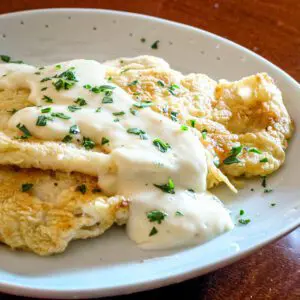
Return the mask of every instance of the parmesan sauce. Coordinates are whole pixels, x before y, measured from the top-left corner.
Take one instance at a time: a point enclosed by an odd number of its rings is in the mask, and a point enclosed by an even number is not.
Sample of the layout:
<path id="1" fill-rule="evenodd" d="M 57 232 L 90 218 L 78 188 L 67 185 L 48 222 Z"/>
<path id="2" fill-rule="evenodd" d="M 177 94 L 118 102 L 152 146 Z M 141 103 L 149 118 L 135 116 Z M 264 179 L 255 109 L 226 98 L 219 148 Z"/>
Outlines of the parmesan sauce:
<path id="1" fill-rule="evenodd" d="M 206 191 L 207 164 L 204 148 L 192 129 L 182 130 L 181 125 L 152 110 L 149 103 L 141 103 L 143 107 L 122 89 L 105 79 L 106 67 L 98 62 L 90 60 L 72 60 L 55 65 L 47 66 L 42 69 L 23 64 L 1 64 L 0 69 L 0 88 L 18 89 L 25 88 L 30 90 L 29 101 L 33 106 L 19 110 L 9 119 L 8 126 L 18 134 L 23 134 L 17 127 L 18 124 L 24 125 L 33 137 L 44 140 L 61 141 L 69 135 L 69 142 L 81 144 L 84 137 L 88 138 L 105 151 L 106 168 L 99 168 L 98 175 L 99 187 L 108 195 L 120 194 L 128 197 L 131 201 L 127 232 L 129 237 L 144 249 L 162 249 L 191 244 L 201 243 L 233 228 L 233 224 L 228 211 L 217 198 Z M 46 125 L 41 126 L 36 125 L 40 115 L 46 117 Z M 80 132 L 70 134 L 70 126 L 78 125 Z M 60 78 L 63 82 L 72 83 L 69 86 L 58 88 Z M 92 167 L 87 159 L 85 167 L 87 170 Z M 57 113 L 63 113 L 66 118 L 57 117 Z M 71 77 L 63 73 L 71 70 Z"/>

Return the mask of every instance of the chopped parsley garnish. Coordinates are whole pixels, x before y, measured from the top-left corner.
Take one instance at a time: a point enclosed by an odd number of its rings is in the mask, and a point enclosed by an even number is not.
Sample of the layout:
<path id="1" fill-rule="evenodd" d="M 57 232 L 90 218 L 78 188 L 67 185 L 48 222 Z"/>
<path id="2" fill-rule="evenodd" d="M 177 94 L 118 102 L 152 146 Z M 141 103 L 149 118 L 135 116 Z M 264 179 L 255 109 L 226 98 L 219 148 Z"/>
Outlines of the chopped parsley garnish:
<path id="1" fill-rule="evenodd" d="M 6 55 L 0 55 L 1 60 L 4 62 L 9 63 L 11 59 L 11 57 Z"/>
<path id="2" fill-rule="evenodd" d="M 22 131 L 24 135 L 20 138 L 22 138 L 26 139 L 27 138 L 31 136 L 32 136 L 28 129 L 27 129 L 25 125 L 22 125 L 20 122 L 16 127 L 21 131 Z"/>
<path id="3" fill-rule="evenodd" d="M 204 129 L 201 131 L 202 137 L 204 140 L 207 138 L 207 131 L 208 130 Z"/>
<path id="4" fill-rule="evenodd" d="M 104 137 L 102 137 L 101 144 L 102 145 L 108 144 L 110 141 L 108 138 Z"/>
<path id="5" fill-rule="evenodd" d="M 146 108 L 151 106 L 154 104 L 150 101 L 141 101 L 143 102 L 138 102 L 134 104 L 133 105 L 138 108 Z"/>
<path id="6" fill-rule="evenodd" d="M 149 139 L 148 138 L 145 131 L 142 130 L 138 128 L 129 128 L 127 131 L 127 133 L 138 135 L 139 135 L 139 137 L 143 140 Z"/>
<path id="7" fill-rule="evenodd" d="M 272 203 L 270 204 L 271 206 L 272 207 L 276 206 L 276 203 Z"/>
<path id="8" fill-rule="evenodd" d="M 156 184 L 152 184 L 156 187 L 160 189 L 164 192 L 172 194 L 175 194 L 175 187 L 174 183 L 172 179 L 169 179 L 168 183 L 166 184 L 160 185 Z"/>
<path id="9" fill-rule="evenodd" d="M 119 73 L 122 74 L 130 70 L 130 68 L 126 68 Z"/>
<path id="10" fill-rule="evenodd" d="M 83 86 L 84 88 L 89 90 L 90 89 L 93 87 L 89 84 L 87 84 Z"/>
<path id="11" fill-rule="evenodd" d="M 61 70 L 61 65 L 56 65 L 55 68 L 59 70 L 60 68 Z"/>
<path id="12" fill-rule="evenodd" d="M 246 225 L 252 221 L 249 219 L 239 219 L 238 222 L 243 225 Z"/>
<path id="13" fill-rule="evenodd" d="M 132 108 L 130 108 L 130 112 L 132 115 L 136 115 L 137 112 L 138 111 Z"/>
<path id="14" fill-rule="evenodd" d="M 196 122 L 197 121 L 193 119 L 191 120 L 190 121 L 191 127 L 195 128 Z"/>
<path id="15" fill-rule="evenodd" d="M 40 67 L 37 69 L 41 70 L 45 69 L 45 67 L 41 66 L 43 67 Z"/>
<path id="16" fill-rule="evenodd" d="M 10 63 L 22 64 L 24 62 L 20 60 L 18 60 L 15 61 L 11 60 L 11 57 L 6 55 L 0 55 L 0 57 L 3 62 Z"/>
<path id="17" fill-rule="evenodd" d="M 68 81 L 62 78 L 59 79 L 55 82 L 52 83 L 56 90 L 59 91 L 62 89 L 67 90 L 68 90 L 74 86 L 75 85 L 75 81 Z"/>
<path id="18" fill-rule="evenodd" d="M 178 121 L 177 116 L 179 113 L 174 111 L 171 111 L 170 114 L 171 120 L 175 122 L 177 122 Z"/>
<path id="19" fill-rule="evenodd" d="M 107 80 L 110 81 L 112 81 L 112 77 L 110 75 Z"/>
<path id="20" fill-rule="evenodd" d="M 63 119 L 67 119 L 66 120 L 71 118 L 71 117 L 64 114 L 64 113 L 59 112 L 57 113 L 51 113 L 51 116 L 56 117 Z"/>
<path id="21" fill-rule="evenodd" d="M 52 121 L 53 119 L 47 116 L 43 115 L 39 116 L 38 117 L 38 118 L 36 122 L 36 126 L 45 126 L 47 125 L 47 121 L 50 121 L 48 120 Z"/>
<path id="22" fill-rule="evenodd" d="M 175 84 L 171 84 L 170 87 L 167 88 L 167 89 L 170 93 L 171 94 L 174 96 L 176 96 L 175 90 L 180 88 L 179 87 L 179 86 Z"/>
<path id="23" fill-rule="evenodd" d="M 157 210 L 153 210 L 147 213 L 147 217 L 150 222 L 157 222 L 158 224 L 162 224 L 161 223 L 165 218 L 166 216 L 167 218 L 167 214 L 161 211 Z"/>
<path id="24" fill-rule="evenodd" d="M 67 143 L 71 142 L 73 138 L 72 137 L 71 135 L 67 135 L 63 138 L 62 142 Z"/>
<path id="25" fill-rule="evenodd" d="M 223 163 L 228 165 L 241 162 L 237 157 L 237 156 L 241 154 L 243 147 L 241 144 L 240 146 L 236 146 L 232 147 L 230 154 L 231 154 L 230 156 L 225 159 L 224 159 Z"/>
<path id="26" fill-rule="evenodd" d="M 185 215 L 181 212 L 180 211 L 176 211 L 175 214 L 175 216 L 183 216 Z"/>
<path id="27" fill-rule="evenodd" d="M 116 118 L 112 121 L 115 122 L 119 122 L 121 120 L 118 118 Z"/>
<path id="28" fill-rule="evenodd" d="M 194 193 L 196 192 L 192 189 L 188 189 L 189 192 Z"/>
<path id="29" fill-rule="evenodd" d="M 266 188 L 267 184 L 266 180 L 266 176 L 262 176 L 262 187 Z"/>
<path id="30" fill-rule="evenodd" d="M 52 108 L 50 107 L 45 108 L 41 109 L 42 114 L 43 113 L 47 113 L 51 112 Z"/>
<path id="31" fill-rule="evenodd" d="M 158 229 L 157 231 L 156 227 L 153 227 L 150 232 L 149 235 L 150 236 L 152 236 L 158 233 Z"/>
<path id="32" fill-rule="evenodd" d="M 33 185 L 32 183 L 24 183 L 26 184 L 22 184 L 21 188 L 22 192 L 26 192 L 32 189 Z"/>
<path id="33" fill-rule="evenodd" d="M 239 214 L 240 216 L 244 215 L 245 211 L 244 210 L 240 210 Z"/>
<path id="34" fill-rule="evenodd" d="M 71 81 L 77 82 L 77 79 L 74 72 L 72 71 L 76 68 L 72 67 L 70 68 L 58 75 L 54 76 L 56 78 L 62 78 L 66 80 Z"/>
<path id="35" fill-rule="evenodd" d="M 83 145 L 85 149 L 88 150 L 93 149 L 95 146 L 95 142 L 93 142 L 90 138 L 84 137 L 83 136 L 82 147 Z"/>
<path id="36" fill-rule="evenodd" d="M 80 106 L 82 106 L 87 105 L 87 104 L 86 100 L 80 97 L 78 98 L 74 101 L 74 102 Z"/>
<path id="37" fill-rule="evenodd" d="M 72 134 L 79 134 L 80 132 L 80 131 L 79 127 L 75 124 L 76 125 L 72 125 L 69 130 L 69 133 Z"/>
<path id="38" fill-rule="evenodd" d="M 163 87 L 165 86 L 164 82 L 160 80 L 158 80 L 157 83 L 158 86 Z"/>
<path id="39" fill-rule="evenodd" d="M 53 103 L 53 99 L 45 95 L 44 95 L 42 99 L 43 100 L 48 103 Z"/>
<path id="40" fill-rule="evenodd" d="M 97 112 L 101 112 L 101 107 L 99 107 L 94 111 Z"/>
<path id="41" fill-rule="evenodd" d="M 114 89 L 115 89 L 115 87 L 110 85 L 102 85 L 100 86 L 95 86 L 90 89 L 91 91 L 91 92 L 95 93 L 99 94 L 97 93 L 105 92 L 109 90 L 110 91 Z"/>
<path id="42" fill-rule="evenodd" d="M 180 130 L 183 131 L 187 131 L 188 130 L 188 126 L 186 125 L 181 125 Z"/>
<path id="43" fill-rule="evenodd" d="M 261 164 L 262 163 L 264 163 L 268 162 L 268 158 L 264 157 L 266 158 L 260 159 Z"/>
<path id="44" fill-rule="evenodd" d="M 41 72 L 36 72 L 33 74 L 37 75 L 41 75 Z"/>
<path id="45" fill-rule="evenodd" d="M 141 38 L 140 40 L 143 44 L 144 42 L 145 44 L 146 40 L 145 38 Z"/>
<path id="46" fill-rule="evenodd" d="M 121 112 L 114 112 L 113 115 L 116 116 L 120 116 L 125 115 L 125 112 L 123 111 L 119 111 Z"/>
<path id="47" fill-rule="evenodd" d="M 272 189 L 266 189 L 268 188 L 264 189 L 264 193 L 270 193 L 274 190 Z"/>
<path id="48" fill-rule="evenodd" d="M 168 151 L 168 149 L 170 149 L 171 148 L 169 144 L 165 142 L 158 138 L 157 138 L 153 140 L 153 145 L 155 145 L 157 147 L 159 151 L 164 153 Z"/>
<path id="49" fill-rule="evenodd" d="M 113 103 L 113 101 L 112 97 L 106 96 L 104 96 L 102 100 L 102 103 L 105 104 Z"/>
<path id="50" fill-rule="evenodd" d="M 262 151 L 258 150 L 259 149 L 252 147 L 254 148 L 250 148 L 249 147 L 248 152 L 258 153 L 256 154 L 262 154 Z"/>
<path id="51" fill-rule="evenodd" d="M 158 50 L 158 45 L 160 41 L 158 40 L 156 40 L 151 46 L 151 48 L 156 50 L 157 48 Z"/>
<path id="52" fill-rule="evenodd" d="M 87 190 L 87 188 L 85 184 L 80 184 L 82 185 L 77 186 L 76 191 L 79 191 L 83 194 L 85 194 Z"/>
<path id="53" fill-rule="evenodd" d="M 135 80 L 133 81 L 126 86 L 134 86 L 138 84 L 138 80 Z"/>
<path id="54" fill-rule="evenodd" d="M 74 112 L 81 109 L 82 108 L 75 105 L 70 105 L 69 107 L 68 105 L 68 109 L 70 112 Z"/>
<path id="55" fill-rule="evenodd" d="M 45 82 L 51 80 L 51 78 L 50 77 L 46 77 L 42 79 L 41 80 L 40 82 L 42 82 L 40 83 Z"/>
<path id="56" fill-rule="evenodd" d="M 47 87 L 43 87 L 42 89 L 41 87 L 41 91 L 43 91 L 47 90 Z"/>

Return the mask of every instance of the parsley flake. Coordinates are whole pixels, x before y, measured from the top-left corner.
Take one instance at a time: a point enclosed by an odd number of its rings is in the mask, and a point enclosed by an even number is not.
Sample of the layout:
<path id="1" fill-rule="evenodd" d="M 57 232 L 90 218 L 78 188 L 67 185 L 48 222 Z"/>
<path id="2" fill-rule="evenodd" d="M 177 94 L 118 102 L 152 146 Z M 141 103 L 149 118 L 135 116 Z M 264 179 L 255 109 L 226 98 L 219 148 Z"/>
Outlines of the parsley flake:
<path id="1" fill-rule="evenodd" d="M 172 194 L 175 194 L 175 186 L 173 180 L 170 178 L 167 184 L 160 185 L 156 184 L 152 184 L 156 187 L 160 189 L 164 192 Z"/>
<path id="2" fill-rule="evenodd" d="M 151 106 L 154 104 L 150 101 L 141 101 L 143 102 L 138 102 L 134 104 L 133 105 L 138 108 L 146 108 Z"/>
<path id="3" fill-rule="evenodd" d="M 248 151 L 249 152 L 257 153 L 258 154 L 262 154 L 262 151 L 261 151 L 256 148 L 252 147 L 253 148 L 249 148 Z"/>
<path id="4" fill-rule="evenodd" d="M 246 225 L 250 223 L 252 221 L 249 219 L 239 219 L 238 222 L 243 225 Z"/>
<path id="5" fill-rule="evenodd" d="M 236 146 L 232 147 L 231 151 L 230 152 L 231 155 L 225 159 L 224 159 L 223 163 L 228 165 L 241 162 L 237 157 L 237 156 L 241 154 L 243 147 L 241 144 L 240 146 Z"/>
<path id="6" fill-rule="evenodd" d="M 36 122 L 36 126 L 45 126 L 47 125 L 47 121 L 49 120 L 52 121 L 53 119 L 47 116 L 43 115 L 39 116 L 38 117 L 38 118 Z"/>
<path id="7" fill-rule="evenodd" d="M 26 184 L 22 184 L 21 188 L 22 192 L 27 192 L 32 189 L 33 185 L 32 183 L 24 183 Z"/>
<path id="8" fill-rule="evenodd" d="M 53 103 L 53 99 L 45 95 L 44 95 L 42 99 L 43 100 L 48 103 Z"/>
<path id="9" fill-rule="evenodd" d="M 167 214 L 161 211 L 157 210 L 153 210 L 147 213 L 147 217 L 150 223 L 151 222 L 157 222 L 158 224 L 162 224 L 161 223 L 167 216 Z"/>
<path id="10" fill-rule="evenodd" d="M 41 109 L 42 114 L 43 113 L 47 113 L 51 112 L 52 108 L 50 107 L 45 108 Z"/>
<path id="11" fill-rule="evenodd" d="M 87 150 L 93 149 L 95 146 L 95 142 L 93 142 L 90 138 L 86 137 L 83 137 L 82 146 L 85 146 L 83 147 Z"/>
<path id="12" fill-rule="evenodd" d="M 149 235 L 150 236 L 152 236 L 158 233 L 158 229 L 157 231 L 156 227 L 153 227 L 150 232 Z"/>
<path id="13" fill-rule="evenodd" d="M 268 162 L 268 158 L 264 157 L 266 158 L 260 159 L 261 164 L 262 163 L 264 163 Z"/>
<path id="14" fill-rule="evenodd" d="M 57 113 L 52 113 L 51 116 L 56 117 L 63 119 L 67 119 L 66 120 L 71 118 L 71 117 L 64 114 L 64 113 L 59 112 Z"/>
<path id="15" fill-rule="evenodd" d="M 163 87 L 165 86 L 164 82 L 160 80 L 158 80 L 157 83 L 158 86 Z"/>
<path id="16" fill-rule="evenodd" d="M 207 138 L 207 131 L 208 130 L 204 129 L 201 131 L 202 137 L 204 140 Z"/>
<path id="17" fill-rule="evenodd" d="M 151 48 L 155 50 L 158 49 L 158 45 L 160 41 L 158 40 L 156 40 L 151 46 Z"/>
<path id="18" fill-rule="evenodd" d="M 102 137 L 101 144 L 102 145 L 108 144 L 110 141 L 108 138 L 104 137 Z"/>
<path id="19" fill-rule="evenodd" d="M 69 133 L 72 134 L 79 134 L 80 133 L 80 129 L 79 129 L 78 125 L 74 124 L 76 125 L 72 125 L 69 130 Z"/>
<path id="20" fill-rule="evenodd" d="M 125 115 L 125 112 L 123 111 L 119 111 L 121 112 L 114 112 L 113 115 L 116 116 L 121 116 Z"/>
<path id="21" fill-rule="evenodd" d="M 153 145 L 157 147 L 159 151 L 164 153 L 168 151 L 168 149 L 170 149 L 171 148 L 169 144 L 165 142 L 158 138 L 157 138 L 153 140 Z"/>
<path id="22" fill-rule="evenodd" d="M 176 211 L 175 214 L 175 216 L 183 216 L 185 215 L 181 212 L 180 211 Z"/>
<path id="23" fill-rule="evenodd" d="M 181 125 L 180 130 L 183 131 L 188 131 L 188 126 L 186 125 Z"/>
<path id="24" fill-rule="evenodd" d="M 88 105 L 87 104 L 87 103 L 85 99 L 80 97 L 78 98 L 74 101 L 74 102 L 80 106 Z"/>
<path id="25" fill-rule="evenodd" d="M 127 131 L 127 133 L 138 135 L 139 135 L 139 137 L 143 140 L 149 139 L 148 138 L 145 131 L 142 130 L 138 128 L 129 128 Z"/>
<path id="26" fill-rule="evenodd" d="M 126 86 L 130 86 L 128 87 L 133 86 L 134 86 L 138 84 L 138 80 L 135 80 L 133 81 Z"/>
<path id="27" fill-rule="evenodd" d="M 76 187 L 76 191 L 79 191 L 83 194 L 85 194 L 87 190 L 87 188 L 85 184 L 82 184 Z"/>
<path id="28" fill-rule="evenodd" d="M 70 105 L 69 107 L 68 105 L 68 109 L 70 112 L 74 112 L 81 109 L 82 108 L 75 105 Z"/>
<path id="29" fill-rule="evenodd" d="M 15 126 L 19 129 L 19 130 L 23 132 L 24 135 L 20 138 L 22 138 L 26 139 L 27 138 L 31 136 L 32 136 L 28 129 L 27 129 L 25 125 L 23 125 L 20 123 Z"/>
<path id="30" fill-rule="evenodd" d="M 67 135 L 63 138 L 62 142 L 66 143 L 70 143 L 72 140 L 73 139 L 71 135 Z"/>

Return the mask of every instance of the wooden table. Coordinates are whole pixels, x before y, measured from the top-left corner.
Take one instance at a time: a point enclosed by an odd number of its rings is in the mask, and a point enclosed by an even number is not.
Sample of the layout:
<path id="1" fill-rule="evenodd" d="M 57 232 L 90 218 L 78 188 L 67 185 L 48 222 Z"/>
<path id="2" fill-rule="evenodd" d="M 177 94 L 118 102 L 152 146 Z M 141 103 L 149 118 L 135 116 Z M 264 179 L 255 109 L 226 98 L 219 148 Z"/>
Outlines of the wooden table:
<path id="1" fill-rule="evenodd" d="M 265 57 L 283 69 L 299 81 L 300 77 L 300 0 L 181 0 L 102 0 L 50 0 L 46 1 L 26 0 L 0 0 L 0 13 L 30 9 L 57 7 L 89 7 L 122 10 L 141 13 L 160 17 L 192 25 L 215 33 L 243 45 Z M 176 296 L 190 300 L 196 299 L 245 300 L 251 299 L 258 300 L 272 299 L 277 300 L 288 300 L 300 299 L 300 227 L 280 240 L 263 248 L 250 256 L 234 264 L 207 275 L 179 284 L 133 295 L 118 297 L 112 299 L 172 299 Z M 0 299 L 16 300 L 18 297 L 0 294 Z"/>

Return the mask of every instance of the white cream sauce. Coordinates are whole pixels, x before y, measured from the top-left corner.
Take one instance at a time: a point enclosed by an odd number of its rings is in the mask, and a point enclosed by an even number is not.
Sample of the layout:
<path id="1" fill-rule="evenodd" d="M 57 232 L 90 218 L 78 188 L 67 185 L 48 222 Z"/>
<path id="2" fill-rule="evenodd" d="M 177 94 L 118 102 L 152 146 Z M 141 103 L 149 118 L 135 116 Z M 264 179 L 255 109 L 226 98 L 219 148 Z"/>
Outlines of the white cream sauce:
<path id="1" fill-rule="evenodd" d="M 56 65 L 48 66 L 40 70 L 34 67 L 26 65 L 5 64 L 0 66 L 0 88 L 30 88 L 29 101 L 34 105 L 18 111 L 9 119 L 8 127 L 20 133 L 16 126 L 21 123 L 30 131 L 31 135 L 39 139 L 60 141 L 67 135 L 73 136 L 72 142 L 81 144 L 83 137 L 90 138 L 98 147 L 105 137 L 110 141 L 102 146 L 109 153 L 105 156 L 107 168 L 100 167 L 98 173 L 99 185 L 104 192 L 110 195 L 119 194 L 131 198 L 130 215 L 127 225 L 127 231 L 130 238 L 140 246 L 147 249 L 159 249 L 203 242 L 232 228 L 233 224 L 228 212 L 217 198 L 206 191 L 207 164 L 204 148 L 192 130 L 182 131 L 181 125 L 154 111 L 150 107 L 139 109 L 133 105 L 137 103 L 122 89 L 105 79 L 106 67 L 95 61 L 87 60 L 73 60 Z M 69 90 L 62 89 L 58 91 L 53 84 L 60 78 L 52 78 L 71 68 L 77 80 Z M 84 85 L 97 86 L 106 85 L 113 86 L 111 97 L 114 103 L 102 103 L 104 93 L 95 93 L 83 87 Z M 162 152 L 152 143 L 157 137 L 171 146 L 166 152 Z M 174 193 L 168 193 L 155 186 L 167 184 L 171 180 L 175 184 Z M 131 128 L 136 128 L 144 131 L 148 139 L 143 139 L 138 135 L 126 132 Z M 36 126 L 37 118 L 42 115 L 50 117 L 45 126 Z M 69 130 L 75 124 L 81 129 L 79 134 L 70 134 Z M 51 113 L 63 113 L 71 119 L 63 119 L 51 116 Z M 80 106 L 73 101 L 80 97 L 86 101 L 86 105 Z M 71 113 L 68 108 L 71 104 L 81 108 Z M 53 99 L 53 103 L 48 103 L 43 99 L 45 95 Z M 42 114 L 41 110 L 50 107 L 52 112 Z M 158 211 L 163 220 L 158 220 L 153 211 Z M 91 168 L 90 162 L 86 160 L 86 169 Z M 115 116 L 115 114 L 123 111 L 124 115 Z M 136 116 L 130 112 L 132 108 L 136 111 Z M 100 106 L 101 112 L 95 112 Z M 52 79 L 41 82 L 48 77 Z"/>

